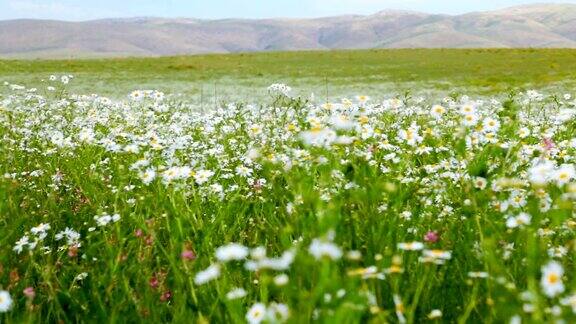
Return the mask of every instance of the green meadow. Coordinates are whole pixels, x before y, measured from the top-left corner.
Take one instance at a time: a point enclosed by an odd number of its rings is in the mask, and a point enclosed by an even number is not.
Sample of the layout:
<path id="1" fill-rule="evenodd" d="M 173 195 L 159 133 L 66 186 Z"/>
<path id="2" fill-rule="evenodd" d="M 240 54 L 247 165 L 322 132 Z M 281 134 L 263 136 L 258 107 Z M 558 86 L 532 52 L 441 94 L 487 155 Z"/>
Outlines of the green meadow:
<path id="1" fill-rule="evenodd" d="M 156 89 L 169 92 L 176 92 L 209 101 L 215 98 L 228 99 L 250 99 L 271 83 L 282 82 L 290 85 L 302 95 L 313 91 L 319 98 L 336 98 L 343 95 L 364 94 L 374 96 L 415 90 L 415 86 L 424 91 L 450 92 L 454 91 L 470 93 L 493 94 L 512 89 L 529 89 L 567 88 L 575 85 L 576 51 L 567 49 L 400 49 L 396 50 L 381 50 L 282 52 L 166 57 L 158 58 L 131 58 L 76 60 L 0 60 L 0 80 L 36 84 L 51 74 L 70 73 L 79 79 L 70 86 L 73 90 L 83 93 L 97 93 L 110 96 L 123 96 L 135 89 Z"/>

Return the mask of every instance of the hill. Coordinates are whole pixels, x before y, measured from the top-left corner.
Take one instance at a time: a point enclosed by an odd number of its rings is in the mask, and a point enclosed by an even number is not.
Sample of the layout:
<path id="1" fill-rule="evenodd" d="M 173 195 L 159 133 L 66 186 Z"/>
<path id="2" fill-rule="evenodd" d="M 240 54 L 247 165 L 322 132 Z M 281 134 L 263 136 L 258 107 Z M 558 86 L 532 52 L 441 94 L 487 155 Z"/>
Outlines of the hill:
<path id="1" fill-rule="evenodd" d="M 526 47 L 549 48 L 576 48 L 576 5 L 547 4 L 514 7 L 496 11 L 471 13 L 453 16 L 404 11 L 384 11 L 368 16 L 355 15 L 309 19 L 275 19 L 253 20 L 234 19 L 216 20 L 148 18 L 108 19 L 80 22 L 33 20 L 0 21 L 0 56 L 14 58 L 45 58 L 151 56 L 268 51 L 386 48 L 512 48 Z"/>

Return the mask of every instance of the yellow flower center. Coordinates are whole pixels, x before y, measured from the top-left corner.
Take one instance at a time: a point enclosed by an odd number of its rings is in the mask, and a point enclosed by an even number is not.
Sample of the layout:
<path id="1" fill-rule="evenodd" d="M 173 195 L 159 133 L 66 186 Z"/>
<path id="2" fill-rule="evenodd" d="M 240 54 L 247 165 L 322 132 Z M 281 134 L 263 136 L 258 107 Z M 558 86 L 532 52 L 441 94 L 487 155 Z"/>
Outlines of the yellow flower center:
<path id="1" fill-rule="evenodd" d="M 550 274 L 549 274 L 547 278 L 548 283 L 553 284 L 558 283 L 560 279 L 558 275 L 554 273 Z"/>

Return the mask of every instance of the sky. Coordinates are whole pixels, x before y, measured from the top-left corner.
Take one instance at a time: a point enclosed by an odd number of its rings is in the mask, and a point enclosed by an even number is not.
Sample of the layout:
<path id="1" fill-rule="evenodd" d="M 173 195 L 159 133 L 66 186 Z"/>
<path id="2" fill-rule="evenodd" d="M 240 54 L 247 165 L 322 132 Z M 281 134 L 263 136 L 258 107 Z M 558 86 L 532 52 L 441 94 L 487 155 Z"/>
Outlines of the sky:
<path id="1" fill-rule="evenodd" d="M 234 18 L 316 17 L 347 14 L 371 14 L 385 9 L 410 10 L 432 13 L 456 14 L 479 11 L 498 9 L 518 5 L 534 3 L 576 3 L 576 0 L 553 1 L 507 0 L 0 0 L 0 20 L 27 18 L 77 21 L 104 18 L 153 16 L 158 17 L 181 17 L 211 19 Z"/>

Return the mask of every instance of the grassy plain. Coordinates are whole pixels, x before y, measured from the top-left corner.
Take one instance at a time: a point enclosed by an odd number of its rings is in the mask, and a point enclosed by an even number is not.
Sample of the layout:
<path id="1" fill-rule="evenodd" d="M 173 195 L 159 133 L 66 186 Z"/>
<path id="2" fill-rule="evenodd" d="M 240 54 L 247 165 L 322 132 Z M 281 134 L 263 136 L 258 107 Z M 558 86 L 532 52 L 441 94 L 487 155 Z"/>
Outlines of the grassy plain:
<path id="1" fill-rule="evenodd" d="M 460 91 L 469 93 L 494 94 L 513 88 L 567 88 L 576 84 L 576 51 L 567 49 L 400 49 L 396 50 L 372 50 L 317 52 L 282 52 L 149 58 L 94 59 L 88 60 L 0 60 L 0 79 L 15 82 L 34 84 L 52 74 L 70 73 L 79 79 L 71 85 L 71 90 L 83 93 L 97 93 L 110 96 L 123 96 L 134 89 L 156 89 L 168 92 L 177 92 L 208 101 L 215 99 L 251 99 L 256 94 L 262 94 L 268 85 L 275 82 L 284 82 L 303 94 L 311 91 L 321 98 L 338 98 L 345 95 L 364 94 L 374 96 L 417 89 L 444 92 Z"/>

